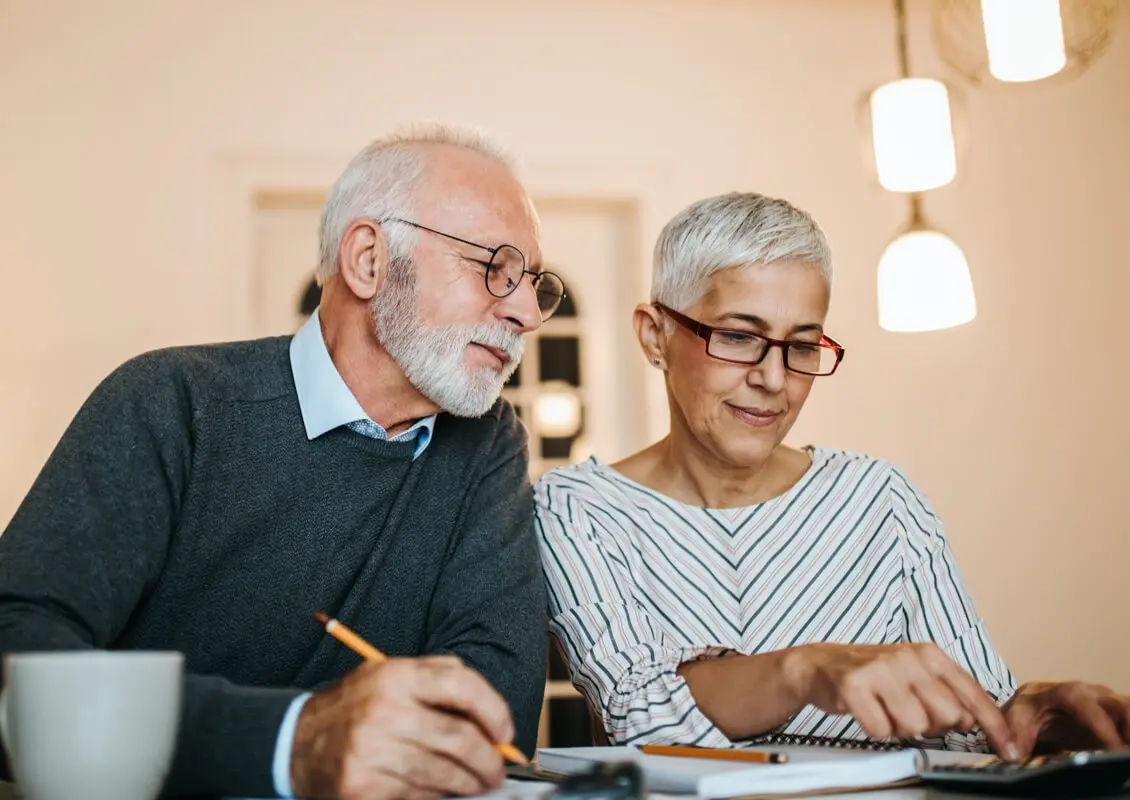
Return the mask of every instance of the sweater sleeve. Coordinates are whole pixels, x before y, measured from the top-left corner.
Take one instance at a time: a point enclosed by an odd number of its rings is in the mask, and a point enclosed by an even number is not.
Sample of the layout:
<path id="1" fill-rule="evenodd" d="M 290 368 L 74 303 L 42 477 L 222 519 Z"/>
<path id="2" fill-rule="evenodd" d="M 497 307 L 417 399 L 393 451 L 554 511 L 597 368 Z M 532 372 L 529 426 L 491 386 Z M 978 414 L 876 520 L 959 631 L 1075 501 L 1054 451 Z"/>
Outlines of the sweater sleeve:
<path id="1" fill-rule="evenodd" d="M 104 380 L 81 407 L 0 539 L 0 655 L 30 650 L 111 649 L 160 576 L 171 535 L 175 531 L 192 464 L 192 407 L 188 385 L 167 358 L 156 352 L 129 361 Z M 234 794 L 264 796 L 273 794 L 271 760 L 279 724 L 297 690 L 238 687 L 219 677 L 186 675 L 177 750 L 165 790 L 168 794 Z"/>
<path id="2" fill-rule="evenodd" d="M 891 475 L 892 511 L 904 551 L 905 577 L 902 588 L 901 634 L 906 641 L 934 642 L 956 663 L 975 678 L 999 706 L 1007 701 L 1016 690 L 1015 680 L 990 640 L 984 620 L 978 615 L 948 543 L 942 523 L 927 499 L 900 470 L 894 468 Z M 987 744 L 982 734 L 951 733 L 944 738 L 947 749 L 985 751 Z"/>
<path id="3" fill-rule="evenodd" d="M 501 403 L 500 434 L 495 440 L 480 476 L 472 483 L 452 550 L 441 574 L 429 612 L 426 653 L 452 653 L 482 674 L 509 704 L 516 728 L 515 743 L 526 755 L 534 754 L 546 677 L 547 643 L 544 588 L 533 527 L 533 512 L 525 431 L 509 403 Z"/>
<path id="4" fill-rule="evenodd" d="M 735 654 L 732 649 L 711 642 L 689 647 L 672 642 L 632 595 L 633 578 L 621 540 L 591 520 L 580 502 L 560 480 L 551 475 L 539 481 L 536 491 L 536 517 L 548 594 L 550 631 L 565 656 L 573 681 L 601 721 L 611 744 L 648 743 L 674 743 L 727 748 L 733 743 L 699 709 L 684 679 L 676 671 L 683 662 Z"/>

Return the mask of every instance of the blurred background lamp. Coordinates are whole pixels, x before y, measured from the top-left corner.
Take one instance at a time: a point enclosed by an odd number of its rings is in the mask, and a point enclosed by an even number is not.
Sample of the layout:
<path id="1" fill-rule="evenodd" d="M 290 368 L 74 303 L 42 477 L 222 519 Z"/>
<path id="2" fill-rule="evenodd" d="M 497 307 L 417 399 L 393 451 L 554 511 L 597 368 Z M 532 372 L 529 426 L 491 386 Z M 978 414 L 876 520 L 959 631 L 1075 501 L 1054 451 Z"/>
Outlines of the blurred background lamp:
<path id="1" fill-rule="evenodd" d="M 870 97 L 870 110 L 875 166 L 879 182 L 886 190 L 894 192 L 920 192 L 946 185 L 955 178 L 957 166 L 956 152 L 947 87 L 940 81 L 927 78 L 905 78 L 884 84 L 873 91 Z"/>
<path id="2" fill-rule="evenodd" d="M 578 433 L 581 423 L 581 400 L 575 391 L 565 382 L 546 382 L 541 385 L 534 405 L 535 423 L 538 435 L 553 438 L 566 438 L 574 436 Z"/>
<path id="3" fill-rule="evenodd" d="M 1067 62 L 1059 0 L 980 0 L 990 74 L 1002 82 L 1023 82 L 1039 80 L 1055 74 L 1064 68 Z"/>
<path id="4" fill-rule="evenodd" d="M 1052 80 L 1066 80 L 1083 72 L 1108 49 L 1116 26 L 1119 0 L 932 0 L 931 31 L 938 52 L 944 62 L 973 85 L 1014 87 L 1020 84 Z"/>
<path id="5" fill-rule="evenodd" d="M 883 329 L 894 332 L 920 332 L 944 329 L 968 323 L 976 317 L 976 303 L 969 265 L 961 248 L 949 237 L 927 225 L 922 216 L 918 198 L 912 197 L 911 223 L 888 246 L 880 258 L 878 269 L 878 289 L 879 323 Z"/>

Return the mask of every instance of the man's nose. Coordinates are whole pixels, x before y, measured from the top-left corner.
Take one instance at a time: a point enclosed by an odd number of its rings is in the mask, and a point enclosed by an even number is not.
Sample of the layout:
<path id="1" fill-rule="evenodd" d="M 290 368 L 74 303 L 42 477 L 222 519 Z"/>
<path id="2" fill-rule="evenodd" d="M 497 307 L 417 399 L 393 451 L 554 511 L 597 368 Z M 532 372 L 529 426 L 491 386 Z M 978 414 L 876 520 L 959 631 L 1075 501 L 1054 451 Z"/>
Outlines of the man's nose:
<path id="1" fill-rule="evenodd" d="M 500 299 L 496 307 L 496 312 L 498 316 L 511 322 L 518 333 L 523 334 L 533 331 L 540 327 L 542 321 L 536 288 L 529 273 L 524 273 L 521 278 L 519 284 L 512 293 Z"/>

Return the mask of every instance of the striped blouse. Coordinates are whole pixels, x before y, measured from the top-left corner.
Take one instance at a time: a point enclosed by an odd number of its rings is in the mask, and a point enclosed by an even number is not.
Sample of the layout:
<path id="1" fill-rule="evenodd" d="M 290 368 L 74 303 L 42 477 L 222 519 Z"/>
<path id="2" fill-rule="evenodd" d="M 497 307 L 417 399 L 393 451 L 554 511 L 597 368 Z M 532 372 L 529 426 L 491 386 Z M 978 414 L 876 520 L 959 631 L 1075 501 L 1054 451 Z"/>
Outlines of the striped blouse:
<path id="1" fill-rule="evenodd" d="M 568 662 L 573 681 L 602 720 L 611 743 L 692 743 L 708 747 L 733 744 L 697 707 L 686 683 L 675 671 L 682 662 L 737 652 L 755 654 L 811 642 L 870 643 L 933 641 L 979 681 L 993 699 L 1002 704 L 1015 690 L 1014 679 L 993 647 L 967 593 L 940 522 L 924 496 L 890 462 L 841 451 L 807 447 L 813 463 L 798 483 L 785 494 L 755 506 L 713 510 L 677 502 L 629 479 L 596 458 L 548 473 L 536 484 L 537 521 L 550 604 L 550 630 Z M 863 740 L 865 733 L 849 716 L 831 716 L 809 705 L 777 732 Z M 961 749 L 985 749 L 981 735 L 951 734 L 933 745 Z"/>

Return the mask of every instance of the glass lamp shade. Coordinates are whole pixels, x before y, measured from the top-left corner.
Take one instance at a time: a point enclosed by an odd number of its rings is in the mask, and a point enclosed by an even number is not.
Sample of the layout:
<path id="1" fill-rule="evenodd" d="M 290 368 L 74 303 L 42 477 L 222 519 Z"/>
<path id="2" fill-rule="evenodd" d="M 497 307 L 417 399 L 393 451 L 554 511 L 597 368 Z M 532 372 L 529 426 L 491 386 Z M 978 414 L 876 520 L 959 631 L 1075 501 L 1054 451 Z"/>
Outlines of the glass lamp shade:
<path id="1" fill-rule="evenodd" d="M 1059 0 L 980 0 L 989 70 L 993 77 L 1004 82 L 1020 82 L 1035 81 L 1054 75 L 1065 67 L 1067 62 Z"/>
<path id="2" fill-rule="evenodd" d="M 978 86 L 1015 86 L 1019 84 L 1065 80 L 1082 72 L 1108 49 L 1116 25 L 1118 0 L 932 0 L 931 29 L 936 48 L 943 61 L 972 84 Z"/>
<path id="3" fill-rule="evenodd" d="M 924 332 L 954 327 L 972 321 L 976 315 L 976 302 L 969 267 L 963 252 L 953 240 L 940 232 L 922 227 L 914 227 L 899 235 L 885 250 L 879 262 L 878 273 L 879 326 L 892 332 Z"/>
<path id="4" fill-rule="evenodd" d="M 883 84 L 870 93 L 864 110 L 869 124 L 871 147 L 866 159 L 873 168 L 881 187 L 892 192 L 914 193 L 926 191 L 946 185 L 955 178 L 957 167 L 957 151 L 949 90 L 943 82 L 928 78 L 905 78 Z"/>

